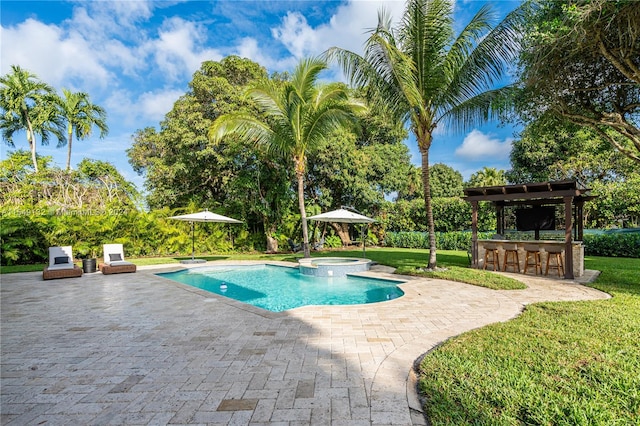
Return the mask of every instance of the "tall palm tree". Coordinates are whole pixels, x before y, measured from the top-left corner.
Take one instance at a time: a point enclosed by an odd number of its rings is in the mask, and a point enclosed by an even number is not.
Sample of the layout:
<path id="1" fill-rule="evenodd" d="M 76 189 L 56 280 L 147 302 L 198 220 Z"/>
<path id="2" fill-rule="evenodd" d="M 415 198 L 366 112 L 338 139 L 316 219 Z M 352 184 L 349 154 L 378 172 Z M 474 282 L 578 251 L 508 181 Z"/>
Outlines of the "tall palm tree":
<path id="1" fill-rule="evenodd" d="M 354 85 L 371 87 L 396 115 L 400 119 L 409 125 L 416 138 L 421 155 L 422 176 L 429 233 L 430 254 L 428 268 L 436 268 L 436 249 L 429 174 L 429 151 L 436 128 L 441 125 L 447 129 L 461 131 L 497 116 L 504 104 L 509 87 L 493 88 L 505 73 L 508 62 L 516 57 L 519 37 L 518 29 L 524 13 L 524 7 L 520 7 L 494 27 L 492 23 L 494 16 L 489 6 L 483 6 L 456 37 L 454 30 L 453 0 L 409 0 L 402 18 L 397 28 L 392 28 L 391 21 L 382 10 L 379 14 L 378 24 L 366 42 L 363 56 L 335 47 L 325 52 L 326 59 L 338 61 Z"/>
<path id="2" fill-rule="evenodd" d="M 11 146 L 13 146 L 13 133 L 25 130 L 30 148 L 34 170 L 38 172 L 36 157 L 36 134 L 41 135 L 43 145 L 48 142 L 50 134 L 55 134 L 60 140 L 64 139 L 60 130 L 60 119 L 55 110 L 55 96 L 53 88 L 45 83 L 38 80 L 36 75 L 15 65 L 11 65 L 12 73 L 0 77 L 0 107 L 2 111 L 0 118 L 0 127 L 3 139 Z"/>
<path id="3" fill-rule="evenodd" d="M 66 122 L 67 128 L 67 144 L 68 148 L 66 170 L 70 170 L 72 143 L 74 132 L 77 139 L 80 140 L 90 136 L 94 125 L 100 129 L 100 138 L 104 138 L 108 133 L 108 126 L 106 122 L 106 111 L 101 107 L 91 103 L 88 93 L 80 92 L 73 93 L 66 89 L 62 89 L 64 97 L 60 97 L 58 103 L 60 114 Z"/>
<path id="4" fill-rule="evenodd" d="M 266 146 L 274 154 L 292 159 L 296 177 L 298 200 L 302 223 L 304 256 L 309 258 L 308 232 L 304 196 L 304 180 L 307 164 L 307 153 L 327 137 L 337 128 L 352 123 L 355 119 L 354 113 L 363 107 L 359 103 L 350 100 L 345 87 L 339 84 L 319 85 L 317 81 L 319 73 L 326 68 L 326 63 L 318 58 L 303 59 L 295 69 L 290 81 L 282 83 L 271 81 L 264 81 L 251 86 L 246 93 L 255 101 L 263 114 L 261 118 L 239 112 L 223 115 L 214 122 L 209 132 L 209 137 L 215 144 L 227 135 L 234 134 L 249 142 Z"/>

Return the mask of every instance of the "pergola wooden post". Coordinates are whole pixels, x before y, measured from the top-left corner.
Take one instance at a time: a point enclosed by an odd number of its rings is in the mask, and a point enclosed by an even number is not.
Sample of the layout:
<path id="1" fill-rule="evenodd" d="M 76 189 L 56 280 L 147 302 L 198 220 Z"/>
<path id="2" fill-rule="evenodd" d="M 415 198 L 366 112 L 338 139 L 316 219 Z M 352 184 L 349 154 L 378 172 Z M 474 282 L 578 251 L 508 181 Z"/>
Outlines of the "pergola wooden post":
<path id="1" fill-rule="evenodd" d="M 575 220 L 576 239 L 582 240 L 583 234 L 583 202 L 596 198 L 588 194 L 589 189 L 579 186 L 575 180 L 568 180 L 564 181 L 557 181 L 498 186 L 470 188 L 464 189 L 465 200 L 472 204 L 472 266 L 477 267 L 479 263 L 478 254 L 478 237 L 477 233 L 478 215 L 478 202 L 483 201 L 489 201 L 493 203 L 496 209 L 496 232 L 503 235 L 505 222 L 504 207 L 512 205 L 525 206 L 534 206 L 564 204 L 565 234 L 565 267 L 564 277 L 568 279 L 574 279 L 574 272 L 572 244 L 573 240 L 572 235 Z M 539 231 L 535 231 L 535 238 L 539 239 Z M 572 213 L 572 206 L 575 206 L 575 217 Z"/>
<path id="2" fill-rule="evenodd" d="M 472 253 L 472 265 L 475 269 L 478 265 L 478 238 L 477 231 L 478 209 L 478 202 L 476 201 L 471 202 L 472 208 L 472 245 L 471 249 Z"/>
<path id="3" fill-rule="evenodd" d="M 573 266 L 572 234 L 573 223 L 572 216 L 572 209 L 573 197 L 569 196 L 564 196 L 565 222 L 565 260 L 564 277 L 567 279 L 574 279 Z"/>

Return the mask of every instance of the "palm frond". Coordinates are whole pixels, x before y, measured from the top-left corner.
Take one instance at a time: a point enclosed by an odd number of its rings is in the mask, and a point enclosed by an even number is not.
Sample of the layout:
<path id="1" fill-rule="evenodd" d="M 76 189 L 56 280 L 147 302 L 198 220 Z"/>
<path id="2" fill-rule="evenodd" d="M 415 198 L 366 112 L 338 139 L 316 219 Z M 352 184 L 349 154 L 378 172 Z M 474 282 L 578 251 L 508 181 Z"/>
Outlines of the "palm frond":
<path id="1" fill-rule="evenodd" d="M 485 91 L 462 102 L 449 109 L 439 117 L 439 121 L 445 124 L 445 128 L 452 132 L 460 132 L 465 131 L 472 127 L 480 125 L 488 121 L 502 118 L 509 110 L 509 101 L 513 96 L 517 89 L 515 85 L 510 85 L 497 89 Z"/>
<path id="2" fill-rule="evenodd" d="M 519 30 L 525 16 L 526 6 L 524 5 L 512 11 L 501 23 L 491 29 L 492 12 L 486 6 L 482 8 L 462 33 L 453 47 L 448 58 L 453 77 L 446 92 L 448 99 L 444 102 L 455 105 L 473 97 L 485 90 L 490 90 L 501 79 L 510 63 L 517 57 L 521 34 Z"/>

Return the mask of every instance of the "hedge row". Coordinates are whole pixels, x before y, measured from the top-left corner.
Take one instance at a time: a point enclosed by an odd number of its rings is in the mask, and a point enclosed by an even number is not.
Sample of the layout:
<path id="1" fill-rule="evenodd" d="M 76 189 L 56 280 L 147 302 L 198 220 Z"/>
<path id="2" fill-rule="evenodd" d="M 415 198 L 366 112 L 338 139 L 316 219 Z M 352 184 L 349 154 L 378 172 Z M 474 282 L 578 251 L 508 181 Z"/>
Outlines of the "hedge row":
<path id="1" fill-rule="evenodd" d="M 628 232 L 626 233 L 585 234 L 583 242 L 585 247 L 585 255 L 598 256 L 640 258 L 640 233 Z M 414 248 L 429 249 L 429 244 L 428 232 L 387 232 L 384 243 L 387 247 L 408 248 Z M 441 250 L 468 250 L 471 244 L 472 233 L 468 231 L 446 232 L 436 233 L 436 247 Z M 478 239 L 490 239 L 494 233 L 488 232 L 478 232 Z"/>
<path id="2" fill-rule="evenodd" d="M 640 233 L 607 233 L 603 234 L 584 234 L 585 255 L 612 257 L 619 257 L 640 258 Z"/>
<path id="3" fill-rule="evenodd" d="M 385 236 L 384 244 L 389 247 L 406 248 L 414 248 L 429 249 L 429 237 L 427 232 L 388 232 Z M 443 250 L 468 250 L 471 245 L 471 241 L 472 233 L 468 231 L 454 231 L 450 232 L 436 232 L 436 248 Z M 495 233 L 491 232 L 478 232 L 478 239 L 489 239 Z"/>

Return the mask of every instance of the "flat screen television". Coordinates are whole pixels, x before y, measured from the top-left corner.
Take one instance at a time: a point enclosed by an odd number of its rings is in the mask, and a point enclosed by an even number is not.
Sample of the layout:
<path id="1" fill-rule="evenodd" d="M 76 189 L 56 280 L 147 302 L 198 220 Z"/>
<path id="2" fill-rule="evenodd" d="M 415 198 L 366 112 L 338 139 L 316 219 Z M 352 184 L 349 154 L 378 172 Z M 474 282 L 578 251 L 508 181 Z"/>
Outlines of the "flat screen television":
<path id="1" fill-rule="evenodd" d="M 515 211 L 516 215 L 516 227 L 518 231 L 545 230 L 555 230 L 555 207 L 533 207 L 535 208 L 518 209 Z"/>

